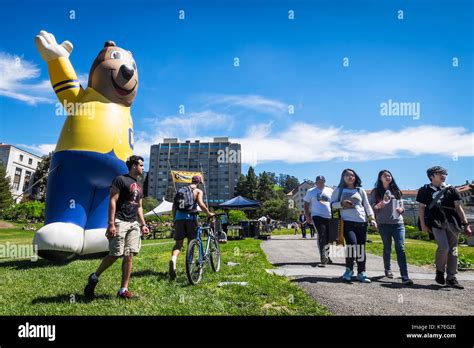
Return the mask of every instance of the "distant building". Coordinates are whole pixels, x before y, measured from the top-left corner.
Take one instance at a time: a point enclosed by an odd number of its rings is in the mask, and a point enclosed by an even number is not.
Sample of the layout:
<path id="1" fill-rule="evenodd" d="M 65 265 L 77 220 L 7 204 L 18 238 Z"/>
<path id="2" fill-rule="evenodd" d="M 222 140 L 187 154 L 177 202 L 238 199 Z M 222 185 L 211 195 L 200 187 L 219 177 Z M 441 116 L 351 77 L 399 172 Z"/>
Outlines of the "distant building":
<path id="1" fill-rule="evenodd" d="M 42 159 L 38 156 L 12 145 L 0 143 L 0 160 L 5 168 L 6 172 L 6 176 L 10 178 L 12 188 L 11 191 L 15 202 L 20 202 L 23 197 L 22 194 L 30 188 L 34 181 L 34 174 L 38 165 Z M 25 195 L 29 195 L 29 191 L 25 194 Z"/>
<path id="2" fill-rule="evenodd" d="M 456 188 L 459 192 L 462 200 L 463 205 L 469 206 L 473 206 L 474 204 L 474 183 L 469 183 L 467 180 L 466 184 L 460 186 L 456 186 Z"/>
<path id="3" fill-rule="evenodd" d="M 179 142 L 177 138 L 165 138 L 162 143 L 152 145 L 150 151 L 150 165 L 148 175 L 148 194 L 160 200 L 164 197 L 168 200 L 172 200 L 175 192 L 170 170 L 197 171 L 203 171 L 209 205 L 215 206 L 233 197 L 235 186 L 241 174 L 241 145 L 230 142 L 228 137 L 215 137 L 212 142 L 189 141 Z"/>
<path id="4" fill-rule="evenodd" d="M 298 212 L 304 210 L 304 198 L 308 190 L 309 189 L 314 186 L 314 183 L 306 181 L 304 181 L 304 182 L 294 189 L 286 194 L 288 199 L 293 202 L 293 204 L 294 208 L 298 210 Z"/>

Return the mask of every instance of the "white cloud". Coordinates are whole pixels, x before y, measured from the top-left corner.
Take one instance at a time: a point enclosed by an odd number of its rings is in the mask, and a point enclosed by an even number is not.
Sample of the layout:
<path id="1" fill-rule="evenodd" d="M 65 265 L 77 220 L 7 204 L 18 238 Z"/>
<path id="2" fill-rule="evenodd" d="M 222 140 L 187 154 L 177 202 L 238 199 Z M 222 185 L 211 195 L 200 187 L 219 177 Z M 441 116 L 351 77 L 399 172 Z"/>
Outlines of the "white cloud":
<path id="1" fill-rule="evenodd" d="M 266 98 L 259 95 L 213 95 L 205 98 L 205 101 L 210 105 L 222 105 L 227 108 L 242 108 L 260 113 L 268 114 L 276 116 L 281 116 L 288 112 L 288 105 L 278 100 Z"/>
<path id="2" fill-rule="evenodd" d="M 36 105 L 40 103 L 52 104 L 57 102 L 49 79 L 39 81 L 35 81 L 40 75 L 40 70 L 37 65 L 19 56 L 9 54 L 4 52 L 0 52 L 0 96 L 15 99 L 26 103 L 30 105 Z M 87 86 L 88 78 L 88 74 L 78 74 L 78 79 L 83 87 Z"/>
<path id="3" fill-rule="evenodd" d="M 149 159 L 151 145 L 162 143 L 164 138 L 174 138 L 178 137 L 178 141 L 191 140 L 199 140 L 202 142 L 212 142 L 214 137 L 208 136 L 198 136 L 188 139 L 192 137 L 182 137 L 175 133 L 168 130 L 158 130 L 153 133 L 151 133 L 144 131 L 139 131 L 135 133 L 134 146 L 134 154 L 142 156 L 145 160 L 146 163 Z"/>
<path id="4" fill-rule="evenodd" d="M 31 105 L 35 105 L 39 103 L 53 103 L 56 101 L 52 97 L 52 89 L 49 80 L 45 80 L 37 82 L 27 83 L 24 82 L 39 77 L 40 71 L 38 67 L 33 63 L 23 59 L 22 57 L 14 56 L 4 52 L 0 52 L 0 76 L 3 76 L 0 80 L 0 95 L 6 97 L 11 98 L 25 102 Z"/>
<path id="5" fill-rule="evenodd" d="M 55 150 L 56 146 L 56 144 L 34 144 L 32 145 L 18 144 L 18 147 L 24 149 L 37 155 L 40 156 L 46 155 Z"/>
<path id="6" fill-rule="evenodd" d="M 169 116 L 159 121 L 158 124 L 166 129 L 177 128 L 187 133 L 195 134 L 197 128 L 203 129 L 218 128 L 229 129 L 233 123 L 232 119 L 227 115 L 214 112 L 210 110 L 206 110 L 201 112 L 191 112 L 180 115 Z"/>
<path id="7" fill-rule="evenodd" d="M 428 125 L 403 129 L 398 131 L 390 130 L 371 131 L 361 130 L 346 130 L 332 127 L 322 128 L 307 123 L 295 123 L 286 130 L 273 132 L 269 128 L 268 124 L 252 126 L 243 138 L 233 138 L 232 141 L 242 144 L 242 155 L 244 162 L 255 165 L 255 160 L 259 162 L 274 161 L 281 161 L 289 163 L 301 163 L 348 159 L 350 161 L 366 161 L 411 156 L 434 155 L 454 157 L 474 156 L 474 134 L 461 127 L 441 127 Z M 251 160 L 245 161 L 246 157 Z M 261 134 L 258 129 L 262 130 Z"/>
<path id="8" fill-rule="evenodd" d="M 188 140 L 199 140 L 203 142 L 214 140 L 212 136 L 202 136 L 207 132 L 212 131 L 227 132 L 233 127 L 234 121 L 229 115 L 217 113 L 209 110 L 198 112 L 186 112 L 185 114 L 171 115 L 163 118 L 157 117 L 142 119 L 149 125 L 148 128 L 154 131 L 140 131 L 136 125 L 135 128 L 134 153 L 143 157 L 147 162 L 149 159 L 150 148 L 152 144 L 162 143 L 164 138 L 177 138 L 181 141 Z"/>
<path id="9" fill-rule="evenodd" d="M 282 131 L 272 132 L 271 123 L 254 125 L 248 128 L 246 136 L 239 138 L 230 138 L 231 141 L 242 144 L 242 162 L 254 166 L 261 162 L 280 161 L 291 164 L 319 162 L 335 160 L 341 162 L 345 156 L 350 161 L 369 161 L 410 156 L 436 155 L 446 157 L 474 157 L 474 134 L 461 127 L 443 127 L 426 125 L 417 127 L 406 128 L 399 131 L 389 130 L 372 131 L 360 130 L 348 130 L 333 127 L 323 128 L 304 123 L 295 123 L 289 128 Z M 155 132 L 139 131 L 135 133 L 135 140 L 134 153 L 143 156 L 148 162 L 151 145 L 161 143 L 164 138 L 178 137 L 176 133 L 167 129 L 159 129 Z M 55 149 L 55 144 L 41 144 L 29 145 L 19 144 L 18 146 L 39 155 L 47 154 Z M 212 141 L 212 136 L 201 136 L 190 140 L 198 139 L 202 142 Z M 185 141 L 185 137 L 179 137 L 179 141 Z"/>

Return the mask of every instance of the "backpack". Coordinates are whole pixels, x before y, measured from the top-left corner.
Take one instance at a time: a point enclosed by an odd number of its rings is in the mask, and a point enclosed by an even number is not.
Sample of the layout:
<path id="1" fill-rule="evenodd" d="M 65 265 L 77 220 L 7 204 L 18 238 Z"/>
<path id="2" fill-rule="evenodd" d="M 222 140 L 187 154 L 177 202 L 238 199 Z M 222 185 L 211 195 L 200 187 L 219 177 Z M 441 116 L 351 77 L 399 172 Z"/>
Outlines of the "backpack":
<path id="1" fill-rule="evenodd" d="M 428 206 L 427 205 L 424 211 L 434 209 L 432 208 L 437 207 L 440 211 L 444 219 L 444 221 L 449 221 L 447 218 L 445 209 L 446 210 L 454 210 L 455 212 L 455 209 L 451 207 L 443 206 L 441 201 L 444 197 L 448 190 L 452 188 L 452 186 L 448 185 L 435 193 L 431 202 Z M 459 229 L 459 222 L 458 222 L 460 218 L 458 214 L 456 213 L 453 217 L 453 222 Z M 418 220 L 419 228 L 421 231 L 421 223 L 419 217 Z M 425 224 L 427 224 L 428 226 L 427 216 L 425 213 Z M 424 186 L 428 186 L 430 185 L 426 185 Z"/>
<path id="2" fill-rule="evenodd" d="M 188 212 L 195 212 L 196 210 L 194 197 L 193 190 L 190 186 L 184 186 L 179 189 L 174 198 L 174 203 L 176 207 L 176 209 L 181 211 Z"/>

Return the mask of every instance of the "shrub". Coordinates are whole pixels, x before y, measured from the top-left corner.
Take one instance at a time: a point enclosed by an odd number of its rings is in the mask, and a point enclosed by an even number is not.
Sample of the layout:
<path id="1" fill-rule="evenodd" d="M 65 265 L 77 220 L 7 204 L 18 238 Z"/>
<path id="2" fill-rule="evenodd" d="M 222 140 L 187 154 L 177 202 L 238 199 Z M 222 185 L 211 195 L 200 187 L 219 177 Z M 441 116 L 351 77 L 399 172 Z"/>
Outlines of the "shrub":
<path id="1" fill-rule="evenodd" d="M 35 201 L 27 201 L 13 206 L 3 211 L 3 218 L 9 220 L 14 220 L 19 222 L 23 222 L 40 221 L 44 220 L 45 206 L 45 202 Z"/>
<path id="2" fill-rule="evenodd" d="M 458 267 L 464 269 L 471 268 L 472 264 L 469 260 L 467 256 L 462 254 L 458 256 Z"/>

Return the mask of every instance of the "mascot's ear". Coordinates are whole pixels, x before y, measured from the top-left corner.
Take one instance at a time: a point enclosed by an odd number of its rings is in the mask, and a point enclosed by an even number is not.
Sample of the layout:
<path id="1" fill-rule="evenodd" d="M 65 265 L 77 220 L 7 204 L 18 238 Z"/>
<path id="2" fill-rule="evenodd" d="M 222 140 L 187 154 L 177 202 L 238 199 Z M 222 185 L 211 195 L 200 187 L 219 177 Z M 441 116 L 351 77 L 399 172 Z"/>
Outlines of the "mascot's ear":
<path id="1" fill-rule="evenodd" d="M 107 41 L 104 43 L 104 47 L 107 47 L 116 46 L 115 42 L 113 41 Z"/>

